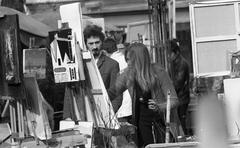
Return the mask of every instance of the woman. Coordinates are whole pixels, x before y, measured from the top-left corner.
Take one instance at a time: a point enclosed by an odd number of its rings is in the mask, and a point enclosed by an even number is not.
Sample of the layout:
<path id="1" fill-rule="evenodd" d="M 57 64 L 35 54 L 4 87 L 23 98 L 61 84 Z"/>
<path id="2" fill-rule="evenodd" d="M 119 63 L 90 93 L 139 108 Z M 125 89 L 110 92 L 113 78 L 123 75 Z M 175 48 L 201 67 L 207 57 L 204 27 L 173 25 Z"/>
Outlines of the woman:
<path id="1" fill-rule="evenodd" d="M 132 99 L 132 122 L 137 128 L 137 141 L 138 147 L 145 146 L 149 144 L 154 143 L 154 138 L 152 130 L 152 124 L 155 128 L 154 133 L 157 143 L 164 142 L 165 130 L 165 118 L 166 102 L 167 92 L 170 91 L 171 93 L 171 107 L 173 108 L 177 106 L 178 102 L 174 88 L 172 83 L 168 75 L 163 68 L 155 64 L 151 64 L 149 53 L 147 48 L 144 44 L 138 43 L 133 43 L 127 51 L 126 56 L 126 60 L 128 64 L 128 68 L 121 74 L 119 76 L 116 81 L 115 91 L 110 91 L 109 94 L 110 97 L 121 94 L 124 90 L 128 89 Z"/>

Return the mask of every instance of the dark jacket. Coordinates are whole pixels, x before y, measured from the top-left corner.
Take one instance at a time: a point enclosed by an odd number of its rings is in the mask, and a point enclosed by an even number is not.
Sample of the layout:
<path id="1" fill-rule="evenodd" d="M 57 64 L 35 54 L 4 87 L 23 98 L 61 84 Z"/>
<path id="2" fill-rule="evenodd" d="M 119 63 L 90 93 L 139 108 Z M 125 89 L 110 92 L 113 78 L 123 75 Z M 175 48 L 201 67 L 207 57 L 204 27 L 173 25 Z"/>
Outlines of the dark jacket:
<path id="1" fill-rule="evenodd" d="M 115 86 L 116 79 L 119 72 L 119 66 L 118 62 L 103 54 L 99 57 L 99 59 L 97 63 L 98 68 L 103 80 L 106 90 L 108 91 L 110 88 Z M 112 105 L 115 112 L 118 110 L 121 105 L 122 101 L 122 95 L 116 97 L 111 99 Z"/>
<path id="2" fill-rule="evenodd" d="M 184 104 L 189 103 L 190 99 L 189 81 L 189 66 L 186 60 L 180 55 L 173 61 L 172 66 L 172 78 L 175 89 L 179 99 L 180 104 Z"/>
<path id="3" fill-rule="evenodd" d="M 167 92 L 169 89 L 171 93 L 171 106 L 172 110 L 170 120 L 171 118 L 171 130 L 174 136 L 175 136 L 179 135 L 179 131 L 175 130 L 178 129 L 179 121 L 176 108 L 178 104 L 178 101 L 176 93 L 173 84 L 166 71 L 158 65 L 154 64 L 153 67 L 158 81 L 157 82 L 157 86 L 153 89 L 151 91 L 152 97 L 157 103 L 160 109 L 159 112 L 165 112 L 166 108 Z M 129 85 L 128 83 L 127 85 L 127 81 L 129 77 L 129 70 L 127 69 L 117 78 L 115 90 L 111 89 L 109 92 L 109 96 L 114 98 L 115 96 L 120 94 L 127 89 L 128 89 L 129 92 L 132 99 L 132 123 L 137 126 L 136 119 L 137 115 L 136 108 L 136 100 L 139 98 L 136 98 L 136 90 L 134 84 Z"/>
<path id="4" fill-rule="evenodd" d="M 115 80 L 116 82 L 117 75 L 119 72 L 119 66 L 118 62 L 114 60 L 103 54 L 99 57 L 97 64 L 98 68 L 104 83 L 106 90 L 107 90 L 113 86 L 115 85 Z"/>

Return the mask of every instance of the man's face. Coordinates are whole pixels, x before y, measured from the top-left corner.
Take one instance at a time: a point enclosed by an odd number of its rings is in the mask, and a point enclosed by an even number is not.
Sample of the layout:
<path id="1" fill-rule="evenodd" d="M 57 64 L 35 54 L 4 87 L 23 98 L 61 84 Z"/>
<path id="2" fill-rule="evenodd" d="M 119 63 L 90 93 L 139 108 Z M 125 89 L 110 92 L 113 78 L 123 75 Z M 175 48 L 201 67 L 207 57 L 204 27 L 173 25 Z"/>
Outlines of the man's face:
<path id="1" fill-rule="evenodd" d="M 88 49 L 88 50 L 92 51 L 94 57 L 95 57 L 99 56 L 102 43 L 99 37 L 95 37 L 91 36 L 91 37 L 87 39 L 87 43 L 86 44 L 88 45 L 86 45 Z"/>

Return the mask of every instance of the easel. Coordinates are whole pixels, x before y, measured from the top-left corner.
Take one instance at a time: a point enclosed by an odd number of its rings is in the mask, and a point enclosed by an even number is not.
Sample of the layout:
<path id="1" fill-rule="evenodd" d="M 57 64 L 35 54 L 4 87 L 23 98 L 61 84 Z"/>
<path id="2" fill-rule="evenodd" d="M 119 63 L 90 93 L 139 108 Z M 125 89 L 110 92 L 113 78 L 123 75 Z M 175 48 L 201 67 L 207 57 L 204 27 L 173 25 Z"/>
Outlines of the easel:
<path id="1" fill-rule="evenodd" d="M 7 101 L 6 102 L 3 112 L 1 114 L 1 118 L 5 117 L 7 110 L 9 106 L 10 115 L 10 119 L 11 131 L 12 132 L 10 137 L 7 138 L 12 138 L 11 142 L 14 143 L 14 138 L 24 138 L 24 127 L 23 110 L 22 101 L 20 100 L 16 100 L 13 98 L 9 96 L 3 96 L 2 95 L 1 100 Z M 16 120 L 16 115 L 18 115 L 17 119 Z M 2 140 L 4 141 L 8 140 L 6 139 Z M 16 109 L 15 105 L 16 107 L 17 105 L 17 111 Z M 16 102 L 16 105 L 13 103 Z"/>
<path id="2" fill-rule="evenodd" d="M 1 89 L 2 94 L 0 99 L 6 101 L 6 103 L 3 112 L 1 113 L 1 117 L 5 117 L 6 113 L 9 107 L 10 113 L 10 121 L 12 134 L 7 138 L 12 138 L 11 141 L 13 143 L 15 142 L 16 138 L 24 138 L 24 130 L 23 115 L 23 111 L 21 91 L 21 86 L 22 88 L 20 77 L 21 79 L 20 71 L 21 63 L 19 63 L 19 61 L 21 54 L 21 50 L 20 52 L 21 47 L 19 41 L 19 29 L 18 16 L 16 15 L 7 15 L 3 17 L 5 18 L 1 18 L 0 29 L 0 39 L 1 45 L 0 43 L 1 53 L 1 66 L 0 71 L 2 88 Z"/>
<path id="3" fill-rule="evenodd" d="M 59 34 L 52 35 L 50 31 L 50 36 L 52 60 L 53 66 L 54 69 L 63 68 L 68 69 L 64 72 L 61 73 L 69 78 L 69 76 L 66 71 L 70 68 L 72 68 L 70 64 L 75 64 L 75 62 L 79 62 L 77 67 L 79 76 L 79 80 L 71 81 L 72 79 L 64 81 L 64 83 L 68 83 L 66 86 L 65 97 L 64 101 L 68 99 L 67 103 L 70 107 L 71 113 L 66 117 L 71 117 L 75 121 L 82 121 L 93 122 L 96 129 L 100 127 L 102 128 L 113 129 L 119 128 L 120 126 L 115 115 L 109 99 L 99 71 L 94 59 L 91 53 L 87 51 L 84 45 L 82 20 L 81 7 L 80 3 L 76 3 L 72 4 L 64 5 L 60 6 L 61 23 L 68 24 L 69 29 L 72 29 L 72 33 L 68 33 L 68 39 L 66 36 Z M 60 48 L 57 42 L 61 40 L 62 41 L 71 42 L 71 48 L 72 52 L 67 50 L 61 49 Z M 54 73 L 56 83 L 60 83 L 63 79 L 58 79 L 61 77 L 60 73 Z M 69 57 L 70 62 L 66 62 L 66 57 Z M 90 145 L 86 147 L 91 147 L 91 139 L 89 144 Z M 73 61 L 71 57 L 73 57 L 77 60 Z M 58 27 L 62 29 L 66 29 L 67 28 Z M 70 58 L 69 54 L 70 52 L 72 55 Z M 67 55 L 65 56 L 58 56 L 60 55 Z M 92 138 L 92 133 L 90 133 L 90 134 Z"/>
<path id="4" fill-rule="evenodd" d="M 84 41 L 82 31 L 83 33 L 83 29 L 82 16 L 81 7 L 80 3 L 72 3 L 74 4 L 62 5 L 60 8 L 61 21 L 64 23 L 68 23 L 70 28 L 72 29 L 72 35 L 76 35 L 76 43 L 72 45 L 77 48 L 79 47 L 76 52 L 77 61 L 81 61 L 83 66 L 79 65 L 79 69 L 82 68 L 80 71 L 86 75 L 86 79 L 85 82 L 88 89 L 82 88 L 85 92 L 84 98 L 78 98 L 80 99 L 84 99 L 86 111 L 86 115 L 87 121 L 93 121 L 96 127 L 100 127 L 114 129 L 118 129 L 120 126 L 114 113 L 111 103 L 109 99 L 99 71 L 92 54 L 88 51 L 86 49 L 83 42 Z M 83 69 L 84 66 L 84 71 Z M 80 76 L 81 78 L 81 73 Z"/>
<path id="5" fill-rule="evenodd" d="M 38 120 L 34 117 L 34 112 L 31 111 L 31 106 L 24 104 L 29 100 L 25 100 L 28 94 L 27 90 L 33 90 L 31 96 L 35 97 L 36 95 L 39 99 L 43 98 L 43 97 L 39 90 L 36 80 L 32 81 L 33 80 L 20 79 L 22 75 L 22 67 L 21 63 L 22 59 L 22 52 L 20 47 L 16 47 L 15 43 L 17 38 L 15 33 L 19 33 L 18 30 L 9 31 L 10 29 L 14 29 L 18 27 L 18 23 L 13 22 L 17 20 L 17 15 L 11 16 L 1 19 L 0 28 L 0 39 L 3 43 L 0 44 L 0 48 L 8 50 L 9 44 L 15 44 L 11 46 L 13 51 L 10 53 L 14 61 L 10 66 L 6 59 L 6 55 L 10 52 L 6 51 L 0 50 L 1 55 L 0 60 L 0 81 L 2 85 L 0 87 L 0 99 L 6 102 L 2 114 L 1 112 L 1 117 L 5 117 L 9 108 L 10 112 L 11 135 L 4 137 L 0 142 L 0 148 L 5 144 L 5 141 L 11 138 L 10 146 L 25 147 L 44 147 L 48 146 L 48 140 L 38 141 L 38 135 L 40 131 L 35 130 L 34 122 Z M 60 131 L 54 134 L 53 138 L 57 140 L 59 146 L 66 147 L 72 145 L 82 145 L 86 143 L 86 139 L 83 134 L 80 134 L 80 132 L 73 129 L 68 131 Z M 28 129 L 34 131 L 34 135 L 27 137 L 27 131 L 23 129 L 25 127 L 23 115 L 27 115 L 25 114 L 31 115 L 27 117 L 27 121 L 32 123 L 28 124 L 33 126 L 32 127 L 28 126 Z M 13 65 L 15 69 L 10 72 L 6 69 Z M 46 129 L 46 124 L 41 125 L 37 123 L 36 127 L 42 126 L 45 131 Z M 14 79 L 9 80 L 14 80 L 9 82 L 7 75 Z M 15 59 L 14 55 L 15 56 L 19 56 L 19 59 Z M 25 83 L 29 84 L 27 89 Z M 37 116 L 41 111 L 35 113 Z M 45 110 L 46 106 L 43 106 L 43 110 Z M 10 36 L 5 37 L 6 34 Z M 30 43 L 34 42 L 32 39 Z M 15 52 L 19 53 L 20 55 L 16 54 Z M 8 71 L 10 74 L 6 75 Z M 10 43 L 6 45 L 4 43 Z M 14 51 L 18 49 L 20 51 Z M 24 113 L 22 112 L 24 107 Z M 32 46 L 30 44 L 30 49 Z M 42 101 L 41 103 L 46 100 Z"/>

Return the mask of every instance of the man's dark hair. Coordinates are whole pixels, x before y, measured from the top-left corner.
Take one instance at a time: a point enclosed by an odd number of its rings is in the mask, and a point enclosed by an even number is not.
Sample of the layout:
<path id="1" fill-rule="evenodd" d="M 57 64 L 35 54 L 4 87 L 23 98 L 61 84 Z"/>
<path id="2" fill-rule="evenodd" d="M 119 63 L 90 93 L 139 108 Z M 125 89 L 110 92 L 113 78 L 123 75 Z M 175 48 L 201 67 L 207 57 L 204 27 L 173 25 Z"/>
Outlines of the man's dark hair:
<path id="1" fill-rule="evenodd" d="M 126 49 L 130 46 L 130 43 L 128 42 L 124 42 L 123 45 L 124 45 Z"/>
<path id="2" fill-rule="evenodd" d="M 87 39 L 91 37 L 99 37 L 102 42 L 103 42 L 105 37 L 102 31 L 102 28 L 100 26 L 94 25 L 87 25 L 84 30 L 84 32 L 83 30 L 85 44 L 87 43 Z"/>
<path id="3" fill-rule="evenodd" d="M 176 53 L 180 53 L 180 47 L 179 47 L 177 39 L 172 39 L 170 42 L 170 48 L 172 52 Z"/>
<path id="4" fill-rule="evenodd" d="M 112 53 L 116 51 L 117 51 L 117 45 L 115 40 L 111 38 L 106 38 L 108 39 L 105 39 L 102 45 L 102 49 L 106 51 L 106 52 L 111 54 Z"/>

